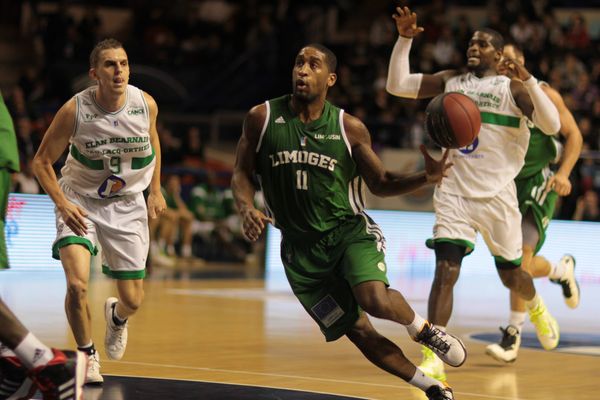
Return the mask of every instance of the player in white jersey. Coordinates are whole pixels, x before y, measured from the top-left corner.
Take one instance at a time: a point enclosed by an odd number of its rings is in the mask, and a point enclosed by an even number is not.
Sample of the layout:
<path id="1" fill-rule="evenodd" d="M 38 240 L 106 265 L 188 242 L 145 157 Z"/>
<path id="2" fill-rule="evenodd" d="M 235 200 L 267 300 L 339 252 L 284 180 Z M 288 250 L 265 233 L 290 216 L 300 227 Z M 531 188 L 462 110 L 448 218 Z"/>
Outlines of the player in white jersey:
<path id="1" fill-rule="evenodd" d="M 140 307 L 144 296 L 143 281 L 149 244 L 148 217 L 155 218 L 166 209 L 166 204 L 160 189 L 160 146 L 155 124 L 159 107 L 150 95 L 128 84 L 130 71 L 127 55 L 121 43 L 113 39 L 106 39 L 95 46 L 90 55 L 90 76 L 97 84 L 77 94 L 61 107 L 47 131 L 33 161 L 34 172 L 42 186 L 55 203 L 57 234 L 53 247 L 53 256 L 61 260 L 67 278 L 66 313 L 78 347 L 89 355 L 90 363 L 86 383 L 101 383 L 99 359 L 91 337 L 91 318 L 87 295 L 91 255 L 96 255 L 98 243 L 102 250 L 102 272 L 116 280 L 119 298 L 109 297 L 105 303 L 106 332 L 104 349 L 110 359 L 121 359 L 127 342 L 127 321 Z M 63 153 L 69 145 L 69 154 L 59 181 L 52 166 Z M 147 206 L 142 192 L 148 187 L 149 191 Z"/>
<path id="2" fill-rule="evenodd" d="M 583 141 L 581 133 L 573 116 L 566 106 L 560 94 L 544 82 L 539 82 L 542 88 L 556 106 L 559 112 L 561 124 L 560 132 L 565 139 L 564 151 L 561 155 L 554 138 L 543 134 L 534 128 L 530 128 L 531 136 L 524 166 L 515 180 L 520 210 L 522 214 L 523 250 L 522 267 L 534 277 L 549 277 L 552 281 L 561 285 L 566 304 L 571 308 L 576 308 L 579 303 L 579 287 L 575 278 L 575 257 L 566 254 L 556 265 L 538 253 L 546 238 L 546 230 L 553 215 L 558 196 L 566 196 L 572 191 L 569 176 L 579 157 Z M 521 341 L 521 331 L 525 321 L 526 309 L 524 302 L 520 297 L 510 292 L 510 318 L 506 328 L 500 328 L 502 332 L 502 341 L 486 346 L 486 353 L 499 361 L 512 362 L 516 360 Z M 513 44 L 506 44 L 503 51 L 504 55 L 524 65 L 525 61 L 523 51 Z M 559 158 L 561 159 L 560 167 L 556 173 L 550 171 L 548 164 Z"/>
<path id="3" fill-rule="evenodd" d="M 460 91 L 470 96 L 480 106 L 482 126 L 476 141 L 466 148 L 449 150 L 454 166 L 446 180 L 434 190 L 435 219 L 433 244 L 436 256 L 436 270 L 428 304 L 429 320 L 441 329 L 445 329 L 451 315 L 453 300 L 453 288 L 458 278 L 463 257 L 473 250 L 477 233 L 481 233 L 495 261 L 498 273 L 504 285 L 525 300 L 532 321 L 535 325 L 539 340 L 549 350 L 558 344 L 558 326 L 535 289 L 531 276 L 520 268 L 522 252 L 521 219 L 513 180 L 523 165 L 529 137 L 527 118 L 531 119 L 545 134 L 555 134 L 561 126 L 556 108 L 539 87 L 535 78 L 522 66 L 507 58 L 501 63 L 523 82 L 512 81 L 507 77 L 497 75 L 496 68 L 502 58 L 503 38 L 499 33 L 489 29 L 477 30 L 472 36 L 467 51 L 467 74 L 454 70 L 443 71 L 436 74 L 410 74 L 409 55 L 412 38 L 425 30 L 417 25 L 417 15 L 407 7 L 398 7 L 394 19 L 400 35 L 391 56 L 386 89 L 396 96 L 421 99 L 435 96 L 446 91 Z M 442 365 L 433 353 L 424 351 L 425 358 L 420 367 L 427 373 L 442 380 L 446 379 Z"/>

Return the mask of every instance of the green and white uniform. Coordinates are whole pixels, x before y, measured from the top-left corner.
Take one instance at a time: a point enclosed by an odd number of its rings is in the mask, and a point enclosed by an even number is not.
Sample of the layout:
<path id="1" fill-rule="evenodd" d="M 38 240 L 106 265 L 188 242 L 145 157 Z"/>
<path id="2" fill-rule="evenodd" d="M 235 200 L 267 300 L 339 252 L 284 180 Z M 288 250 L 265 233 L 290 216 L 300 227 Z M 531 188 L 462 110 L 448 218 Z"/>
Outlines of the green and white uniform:
<path id="1" fill-rule="evenodd" d="M 267 115 L 256 150 L 256 173 L 264 195 L 266 211 L 282 233 L 281 256 L 291 288 L 309 314 L 317 322 L 328 341 L 337 339 L 351 328 L 359 316 L 359 308 L 350 288 L 362 282 L 376 280 L 388 284 L 384 259 L 385 242 L 380 229 L 364 212 L 363 182 L 359 175 L 343 125 L 343 111 L 326 101 L 321 117 L 305 125 L 290 109 L 290 95 L 266 101 Z"/>
<path id="2" fill-rule="evenodd" d="M 434 205 L 436 213 L 436 222 L 434 228 L 434 240 L 452 242 L 466 247 L 469 251 L 474 248 L 477 232 L 481 233 L 492 255 L 500 262 L 510 262 L 519 266 L 522 253 L 521 216 L 518 207 L 514 179 L 523 166 L 529 139 L 529 130 L 527 126 L 527 119 L 514 101 L 510 88 L 510 79 L 504 76 L 494 76 L 479 78 L 470 72 L 449 79 L 445 88 L 445 92 L 460 92 L 466 94 L 476 102 L 480 110 L 482 123 L 478 137 L 472 145 L 459 149 L 451 149 L 449 158 L 454 164 L 443 184 L 435 188 Z"/>
<path id="3" fill-rule="evenodd" d="M 84 237 L 76 236 L 63 221 L 60 213 L 56 211 L 57 225 L 57 237 L 53 247 L 53 257 L 58 258 L 58 249 L 73 242 L 86 246 L 92 254 L 96 253 L 96 242 L 102 246 L 103 272 L 118 279 L 139 279 L 144 277 L 149 241 L 146 204 L 142 193 L 149 185 L 153 175 L 155 162 L 154 151 L 150 143 L 150 119 L 149 110 L 141 90 L 128 84 L 126 101 L 122 108 L 114 112 L 105 111 L 96 101 L 96 85 L 75 95 L 76 105 L 75 129 L 70 139 L 69 154 L 61 173 L 60 185 L 70 201 L 80 205 L 89 213 L 87 218 L 88 232 Z"/>
<path id="4" fill-rule="evenodd" d="M 4 269 L 9 267 L 8 257 L 5 236 L 5 225 L 8 206 L 8 199 L 11 182 L 11 174 L 20 170 L 19 156 L 15 131 L 12 119 L 4 102 L 2 95 L 0 93 L 0 269 Z"/>
<path id="5" fill-rule="evenodd" d="M 553 174 L 548 165 L 559 157 L 559 144 L 553 136 L 547 135 L 532 125 L 529 147 L 525 159 L 525 165 L 515 180 L 520 211 L 524 217 L 528 211 L 533 215 L 538 231 L 539 239 L 535 249 L 535 254 L 539 251 L 545 241 L 547 227 L 553 216 L 558 195 L 554 190 L 546 192 L 546 184 Z"/>

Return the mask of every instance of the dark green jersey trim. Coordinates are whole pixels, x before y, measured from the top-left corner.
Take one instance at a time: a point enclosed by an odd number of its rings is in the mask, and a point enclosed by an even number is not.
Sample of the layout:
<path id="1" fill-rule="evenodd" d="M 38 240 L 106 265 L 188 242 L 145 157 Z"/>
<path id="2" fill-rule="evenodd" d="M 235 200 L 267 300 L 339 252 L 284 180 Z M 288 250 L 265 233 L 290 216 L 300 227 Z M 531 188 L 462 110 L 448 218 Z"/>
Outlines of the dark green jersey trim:
<path id="1" fill-rule="evenodd" d="M 107 265 L 102 265 L 102 272 L 106 275 L 114 279 L 121 280 L 133 280 L 144 279 L 146 275 L 146 270 L 134 271 L 112 271 Z"/>
<path id="2" fill-rule="evenodd" d="M 138 157 L 140 158 L 133 157 L 132 159 L 131 166 L 132 170 L 141 169 L 145 167 L 151 163 L 155 156 L 155 153 L 153 147 L 152 149 L 152 154 L 146 157 Z"/>
<path id="3" fill-rule="evenodd" d="M 103 160 L 93 160 L 87 157 L 80 153 L 76 146 L 72 144 L 70 148 L 70 152 L 71 156 L 82 164 L 91 169 L 96 170 L 104 170 L 104 164 Z"/>
<path id="4" fill-rule="evenodd" d="M 59 249 L 68 245 L 74 244 L 78 244 L 83 246 L 87 248 L 91 255 L 97 255 L 98 250 L 96 246 L 94 246 L 90 240 L 86 238 L 78 236 L 68 236 L 61 239 L 54 243 L 52 250 L 52 258 L 59 260 L 60 256 Z"/>
<path id="5" fill-rule="evenodd" d="M 518 117 L 499 114 L 488 112 L 481 112 L 481 122 L 484 123 L 503 126 L 515 128 L 518 128 L 520 125 L 521 118 Z"/>

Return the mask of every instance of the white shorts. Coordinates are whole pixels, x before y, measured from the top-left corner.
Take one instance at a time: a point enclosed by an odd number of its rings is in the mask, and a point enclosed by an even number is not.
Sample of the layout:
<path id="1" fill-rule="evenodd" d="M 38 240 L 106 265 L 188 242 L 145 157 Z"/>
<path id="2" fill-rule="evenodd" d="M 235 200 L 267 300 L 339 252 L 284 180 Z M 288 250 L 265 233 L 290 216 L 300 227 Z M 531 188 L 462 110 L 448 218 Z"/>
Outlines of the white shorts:
<path id="1" fill-rule="evenodd" d="M 102 257 L 102 269 L 104 274 L 116 279 L 143 279 L 145 275 L 145 267 L 149 249 L 149 232 L 146 202 L 142 193 L 104 199 L 96 199 L 80 195 L 61 182 L 61 187 L 68 200 L 82 207 L 88 214 L 86 221 L 88 230 L 85 236 L 78 236 L 66 225 L 57 209 L 55 208 L 57 235 L 52 249 L 54 258 L 59 259 L 59 249 L 70 244 L 80 244 L 87 248 L 93 256 L 97 254 L 96 244 L 100 244 Z"/>
<path id="2" fill-rule="evenodd" d="M 436 219 L 433 231 L 434 241 L 447 241 L 462 245 L 472 250 L 476 242 L 477 232 L 480 232 L 491 253 L 498 262 L 509 262 L 520 265 L 522 254 L 522 247 L 521 214 L 518 207 L 515 183 L 511 182 L 493 198 L 468 198 L 447 193 L 436 189 L 433 197 Z"/>

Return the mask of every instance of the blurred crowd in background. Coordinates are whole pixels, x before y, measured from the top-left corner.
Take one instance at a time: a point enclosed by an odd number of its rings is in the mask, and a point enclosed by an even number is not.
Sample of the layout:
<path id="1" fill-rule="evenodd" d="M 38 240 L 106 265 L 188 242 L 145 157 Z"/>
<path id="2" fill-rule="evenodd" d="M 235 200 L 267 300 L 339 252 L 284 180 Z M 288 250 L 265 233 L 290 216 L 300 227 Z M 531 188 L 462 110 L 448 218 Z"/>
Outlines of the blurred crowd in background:
<path id="1" fill-rule="evenodd" d="M 5 2 L 3 24 L 11 23 L 17 32 L 20 57 L 18 76 L 2 92 L 13 116 L 19 140 L 23 170 L 15 179 L 15 191 L 37 193 L 41 192 L 28 166 L 57 108 L 86 83 L 89 53 L 97 41 L 109 35 L 123 42 L 132 66 L 131 82 L 155 96 L 160 108 L 158 129 L 163 149 L 164 185 L 171 211 L 163 226 L 154 227 L 157 252 L 205 258 L 244 260 L 254 250 L 241 238 L 229 187 L 231 161 L 207 155 L 207 147 L 214 146 L 232 150 L 241 129 L 241 122 L 221 131 L 216 139 L 209 136 L 211 115 L 224 111 L 242 114 L 254 105 L 291 91 L 292 62 L 301 45 L 316 42 L 329 46 L 338 56 L 338 82 L 330 92 L 330 101 L 363 120 L 372 133 L 374 147 L 417 148 L 422 142 L 434 148 L 423 128 L 425 101 L 403 100 L 387 94 L 385 87 L 389 56 L 398 35 L 392 17 L 394 1 L 329 0 L 279 1 L 244 0 L 152 1 L 119 1 Z M 467 44 L 475 28 L 491 27 L 524 49 L 528 70 L 560 91 L 585 137 L 582 157 L 572 175 L 573 193 L 562 200 L 556 218 L 600 221 L 598 198 L 600 188 L 600 41 L 584 11 L 594 6 L 590 1 L 569 2 L 569 8 L 561 8 L 561 2 L 546 0 L 434 1 L 416 3 L 414 8 L 425 31 L 414 41 L 410 59 L 412 71 L 431 72 L 464 66 Z M 600 24 L 599 16 L 592 23 Z"/>

